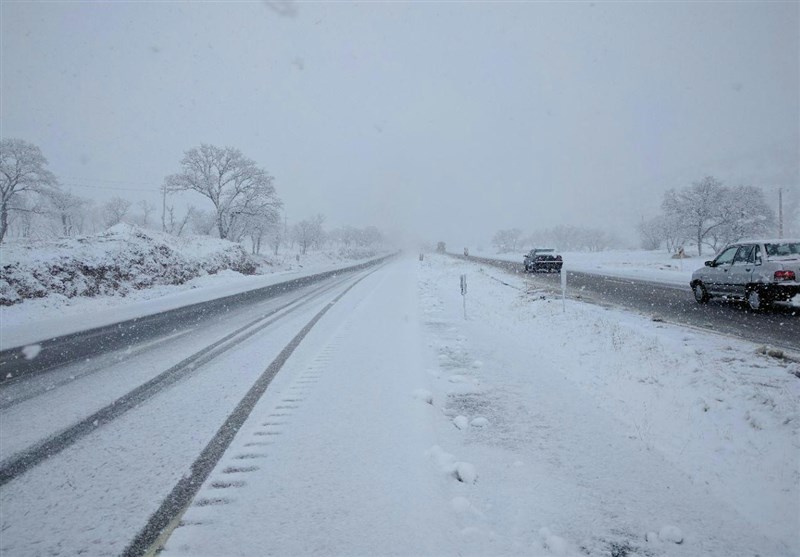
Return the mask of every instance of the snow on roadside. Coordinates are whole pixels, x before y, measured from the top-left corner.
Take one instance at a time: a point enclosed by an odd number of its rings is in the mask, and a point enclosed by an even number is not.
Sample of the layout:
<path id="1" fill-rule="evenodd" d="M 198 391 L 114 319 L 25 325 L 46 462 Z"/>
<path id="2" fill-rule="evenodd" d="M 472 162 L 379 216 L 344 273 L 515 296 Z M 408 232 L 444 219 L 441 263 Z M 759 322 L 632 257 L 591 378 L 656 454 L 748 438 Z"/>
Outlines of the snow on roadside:
<path id="1" fill-rule="evenodd" d="M 182 284 L 196 277 L 229 269 L 245 274 L 254 274 L 257 265 L 240 244 L 212 238 L 189 237 L 181 238 L 125 224 L 119 224 L 99 234 L 46 241 L 12 243 L 3 247 L 3 260 L 0 269 L 0 305 L 13 305 L 29 299 L 44 298 L 53 294 L 68 298 L 107 295 L 125 296 L 131 292 L 156 286 Z"/>
<path id="2" fill-rule="evenodd" d="M 257 274 L 246 275 L 231 269 L 221 268 L 222 260 L 216 257 L 235 244 L 206 237 L 188 237 L 174 238 L 147 230 L 148 235 L 167 242 L 178 258 L 197 271 L 193 277 L 180 284 L 151 284 L 147 287 L 122 289 L 92 296 L 66 296 L 53 291 L 42 297 L 25 300 L 10 306 L 0 306 L 0 350 L 32 343 L 50 338 L 235 294 L 301 277 L 352 266 L 374 258 L 354 259 L 350 257 L 366 254 L 308 253 L 300 258 L 283 256 L 272 260 L 257 258 L 249 264 L 260 263 Z M 89 260 L 109 264 L 113 255 L 118 257 L 123 250 L 132 252 L 125 256 L 130 258 L 135 246 L 137 229 L 123 224 L 110 229 L 109 237 L 99 245 L 75 240 L 64 240 L 79 247 L 64 248 L 58 242 L 38 245 L 32 249 L 4 246 L 3 265 L 17 265 L 32 274 L 34 269 L 42 269 L 75 248 L 76 254 Z"/>
<path id="3" fill-rule="evenodd" d="M 669 253 L 659 250 L 655 251 L 637 250 L 609 250 L 597 252 L 560 252 L 564 260 L 564 267 L 570 271 L 604 274 L 605 275 L 679 285 L 688 286 L 691 279 L 692 272 L 703 265 L 704 258 L 673 259 Z M 471 250 L 472 255 L 488 258 L 522 263 L 524 252 L 499 254 L 489 251 L 480 252 Z"/>
<path id="4" fill-rule="evenodd" d="M 563 313 L 561 302 L 529 289 L 525 279 L 441 256 L 430 256 L 420 268 L 420 294 L 430 346 L 438 355 L 430 370 L 433 397 L 441 411 L 439 450 L 471 462 L 479 479 L 474 487 L 452 488 L 453 506 L 476 510 L 460 514 L 465 535 L 471 540 L 472 554 L 596 555 L 607 554 L 727 555 L 731 554 L 800 555 L 800 542 L 796 534 L 800 512 L 799 365 L 757 353 L 757 345 L 649 320 L 636 315 L 569 301 Z M 468 276 L 467 320 L 463 320 L 459 282 L 462 272 Z M 494 273 L 513 288 L 490 279 Z"/>

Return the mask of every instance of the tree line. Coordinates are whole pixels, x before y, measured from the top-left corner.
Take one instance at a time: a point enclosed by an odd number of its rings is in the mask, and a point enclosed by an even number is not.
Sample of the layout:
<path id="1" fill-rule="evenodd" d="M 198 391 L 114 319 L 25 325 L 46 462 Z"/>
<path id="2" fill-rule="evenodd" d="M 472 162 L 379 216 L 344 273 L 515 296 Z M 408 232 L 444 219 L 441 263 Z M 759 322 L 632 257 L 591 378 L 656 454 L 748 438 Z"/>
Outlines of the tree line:
<path id="1" fill-rule="evenodd" d="M 516 252 L 527 248 L 557 246 L 559 250 L 574 251 L 600 251 L 619 246 L 620 242 L 616 236 L 604 230 L 591 227 L 564 225 L 560 225 L 555 227 L 543 229 L 526 234 L 519 228 L 504 229 L 496 232 L 492 239 L 492 246 L 500 253 Z"/>
<path id="2" fill-rule="evenodd" d="M 648 220 L 643 220 L 638 227 L 642 248 L 652 250 L 663 247 L 674 253 L 690 244 L 695 245 L 701 257 L 705 246 L 715 252 L 727 244 L 744 238 L 777 234 L 777 221 L 775 212 L 767 202 L 763 190 L 752 186 L 727 186 L 710 175 L 681 189 L 669 189 L 663 196 L 660 214 Z M 795 202 L 786 205 L 787 215 L 796 213 Z M 787 231 L 791 229 L 792 219 L 787 219 Z"/>
<path id="3" fill-rule="evenodd" d="M 177 172 L 166 177 L 161 188 L 163 203 L 160 227 L 164 232 L 179 236 L 188 232 L 249 244 L 253 253 L 258 254 L 267 245 L 276 256 L 281 246 L 297 247 L 303 255 L 310 249 L 318 249 L 327 243 L 335 243 L 346 249 L 375 247 L 385 240 L 376 227 L 356 228 L 347 226 L 327 232 L 324 228 L 325 216 L 317 215 L 289 225 L 281 212 L 283 205 L 275 190 L 275 178 L 236 148 L 202 144 L 185 152 Z M 20 139 L 8 138 L 0 141 L 0 244 L 10 236 L 31 239 L 92 233 L 125 222 L 151 228 L 158 228 L 154 215 L 158 209 L 150 202 L 142 199 L 135 205 L 128 199 L 115 197 L 99 205 L 90 199 L 81 197 L 61 188 L 55 175 L 47 169 L 47 161 L 39 147 Z M 189 192 L 205 198 L 206 210 L 190 204 L 183 212 L 166 203 L 168 193 Z"/>

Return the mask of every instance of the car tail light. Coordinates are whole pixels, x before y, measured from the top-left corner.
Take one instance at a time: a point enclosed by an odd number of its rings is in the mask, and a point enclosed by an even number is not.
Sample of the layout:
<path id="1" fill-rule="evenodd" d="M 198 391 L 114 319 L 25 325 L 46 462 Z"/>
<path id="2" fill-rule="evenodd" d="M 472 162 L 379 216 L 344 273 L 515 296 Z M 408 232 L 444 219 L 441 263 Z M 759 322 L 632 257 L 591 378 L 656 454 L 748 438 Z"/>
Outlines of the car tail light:
<path id="1" fill-rule="evenodd" d="M 790 270 L 778 270 L 780 271 L 775 271 L 774 276 L 774 281 L 792 281 L 796 280 L 796 275 L 794 271 Z"/>

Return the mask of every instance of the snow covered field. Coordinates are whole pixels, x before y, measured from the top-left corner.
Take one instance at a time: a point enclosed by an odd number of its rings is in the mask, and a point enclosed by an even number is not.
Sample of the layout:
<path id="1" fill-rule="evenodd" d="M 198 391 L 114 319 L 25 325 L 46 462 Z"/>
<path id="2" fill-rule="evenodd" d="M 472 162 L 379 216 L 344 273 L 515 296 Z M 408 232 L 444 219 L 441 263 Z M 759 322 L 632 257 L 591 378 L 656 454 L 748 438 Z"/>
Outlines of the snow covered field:
<path id="1" fill-rule="evenodd" d="M 525 276 L 513 276 L 433 254 L 423 262 L 405 258 L 368 277 L 319 322 L 273 382 L 166 544 L 166 555 L 558 555 L 679 556 L 800 555 L 800 515 L 799 364 L 764 356 L 751 343 L 652 321 L 620 311 L 556 299 L 528 287 Z M 459 275 L 467 274 L 468 291 L 465 320 L 459 286 Z"/>

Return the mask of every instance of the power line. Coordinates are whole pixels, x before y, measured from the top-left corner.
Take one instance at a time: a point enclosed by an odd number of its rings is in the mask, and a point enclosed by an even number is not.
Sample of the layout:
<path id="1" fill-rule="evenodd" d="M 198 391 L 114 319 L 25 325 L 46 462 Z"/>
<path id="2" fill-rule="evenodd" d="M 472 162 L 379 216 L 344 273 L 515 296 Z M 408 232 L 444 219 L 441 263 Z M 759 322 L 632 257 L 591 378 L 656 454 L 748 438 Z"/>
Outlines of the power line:
<path id="1" fill-rule="evenodd" d="M 149 185 L 150 182 L 137 181 L 125 180 L 103 179 L 89 178 L 69 176 L 62 176 L 63 179 L 71 181 L 84 182 L 106 183 L 117 184 L 140 185 Z"/>
<path id="2" fill-rule="evenodd" d="M 62 186 L 71 187 L 84 188 L 117 191 L 126 191 L 145 192 L 152 193 L 157 192 L 161 189 L 160 186 L 154 186 L 150 189 L 136 188 L 129 188 L 109 186 L 102 186 L 83 184 L 68 182 L 61 182 Z"/>

